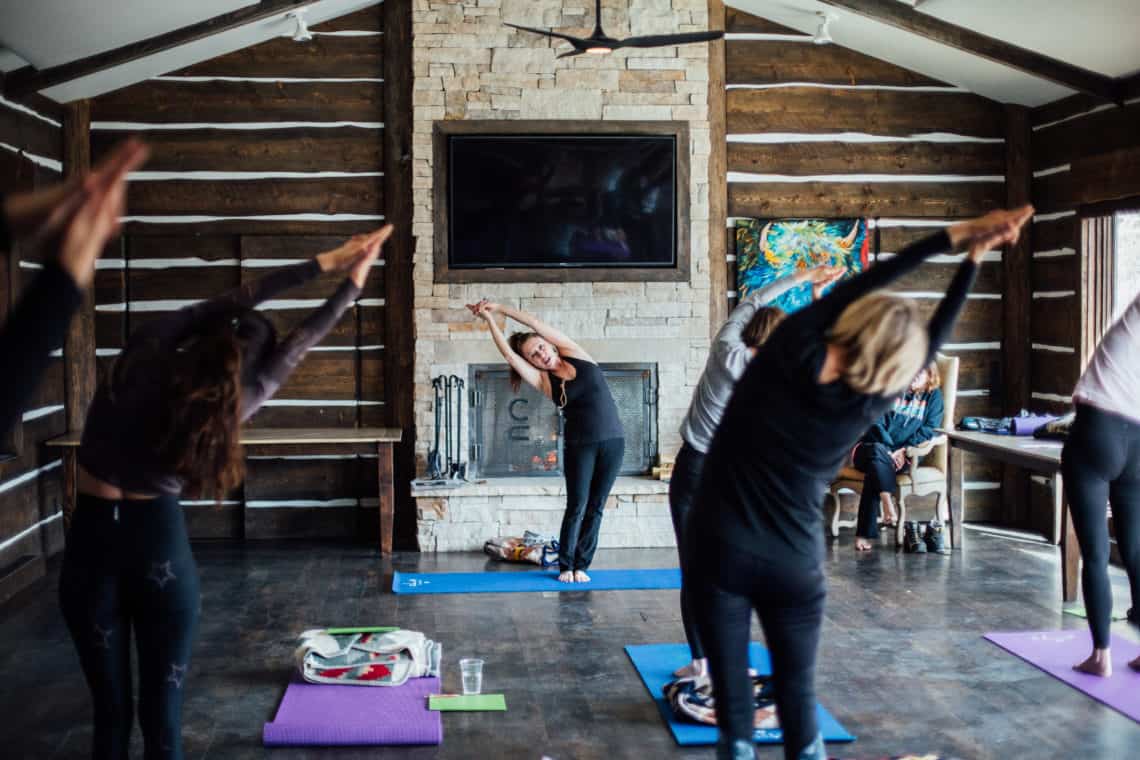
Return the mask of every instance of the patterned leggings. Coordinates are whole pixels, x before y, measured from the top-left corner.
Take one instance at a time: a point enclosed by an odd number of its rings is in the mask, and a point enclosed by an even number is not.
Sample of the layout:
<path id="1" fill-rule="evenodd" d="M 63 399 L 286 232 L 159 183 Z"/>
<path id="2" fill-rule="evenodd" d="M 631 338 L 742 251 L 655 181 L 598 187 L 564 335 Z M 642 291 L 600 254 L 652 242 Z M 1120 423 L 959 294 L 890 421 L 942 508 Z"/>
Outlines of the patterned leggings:
<path id="1" fill-rule="evenodd" d="M 61 607 L 92 695 L 94 712 L 93 758 L 126 760 L 133 717 L 130 640 L 133 627 L 139 666 L 138 708 L 146 759 L 180 760 L 183 756 L 181 737 L 182 698 L 200 607 L 199 580 L 177 495 L 142 501 L 109 501 L 81 494 L 69 533 L 60 582 Z"/>

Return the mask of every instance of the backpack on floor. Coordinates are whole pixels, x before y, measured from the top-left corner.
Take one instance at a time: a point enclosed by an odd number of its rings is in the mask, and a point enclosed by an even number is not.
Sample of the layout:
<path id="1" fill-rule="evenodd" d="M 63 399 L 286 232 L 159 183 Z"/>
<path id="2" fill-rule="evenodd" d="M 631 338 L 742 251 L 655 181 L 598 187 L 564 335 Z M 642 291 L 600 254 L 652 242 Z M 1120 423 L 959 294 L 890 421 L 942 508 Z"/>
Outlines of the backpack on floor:
<path id="1" fill-rule="evenodd" d="M 707 675 L 701 676 L 679 678 L 663 686 L 663 693 L 675 716 L 681 721 L 701 723 L 707 725 L 716 725 L 715 700 L 712 691 L 711 679 Z M 769 675 L 761 675 L 749 670 L 753 682 L 754 714 L 754 729 L 778 729 L 779 723 L 776 714 L 773 686 Z"/>
<path id="2" fill-rule="evenodd" d="M 523 537 L 502 537 L 488 540 L 484 545 L 484 552 L 492 557 L 506 561 L 531 563 L 546 568 L 557 565 L 559 548 L 558 541 L 527 530 Z"/>

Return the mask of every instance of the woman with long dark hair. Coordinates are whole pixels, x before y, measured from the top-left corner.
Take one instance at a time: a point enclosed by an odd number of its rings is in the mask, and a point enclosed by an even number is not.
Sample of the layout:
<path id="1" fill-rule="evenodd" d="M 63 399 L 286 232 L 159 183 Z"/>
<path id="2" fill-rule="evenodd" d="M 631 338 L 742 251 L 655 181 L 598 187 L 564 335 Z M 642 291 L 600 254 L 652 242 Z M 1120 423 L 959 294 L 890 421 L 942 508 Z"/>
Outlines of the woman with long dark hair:
<path id="1" fill-rule="evenodd" d="M 108 380 L 99 387 L 90 406 L 79 452 L 78 501 L 68 538 L 60 581 L 61 606 L 94 701 L 94 758 L 126 758 L 133 715 L 130 651 L 131 629 L 135 636 L 139 675 L 138 711 L 147 758 L 182 758 L 181 705 L 200 605 L 197 570 L 187 536 L 178 496 L 211 494 L 219 500 L 243 480 L 243 462 L 239 444 L 239 427 L 278 389 L 309 349 L 324 337 L 359 294 L 391 229 L 390 225 L 302 263 L 279 270 L 217 298 L 202 302 L 144 324 L 131 335 Z M 290 334 L 279 340 L 271 323 L 253 307 L 286 289 L 310 281 L 325 271 L 348 273 L 335 293 Z"/>
<path id="2" fill-rule="evenodd" d="M 498 349 L 510 366 L 511 384 L 517 390 L 524 381 L 558 405 L 564 419 L 563 467 L 567 493 L 567 505 L 561 525 L 559 550 L 560 582 L 589 582 L 588 569 L 595 553 L 606 501 L 620 470 L 624 453 L 624 432 L 615 403 L 599 365 L 581 346 L 562 332 L 526 312 L 484 300 L 466 307 L 474 314 L 484 319 Z M 529 330 L 505 337 L 494 317 L 501 314 L 526 326 Z"/>
<path id="3" fill-rule="evenodd" d="M 738 383 L 709 449 L 689 530 L 687 571 L 692 575 L 698 607 L 699 633 L 708 657 L 720 734 L 717 757 L 727 760 L 753 759 L 753 683 L 747 671 L 751 613 L 757 611 L 771 657 L 776 704 L 787 760 L 823 760 L 825 753 L 817 722 L 814 675 L 824 604 L 822 501 L 828 485 L 863 432 L 888 409 L 947 338 L 976 274 L 976 263 L 989 248 L 1014 239 L 1033 211 L 1027 207 L 956 224 L 908 247 L 857 276 L 840 283 L 819 300 L 786 318 L 763 344 Z M 910 299 L 874 292 L 919 266 L 930 255 L 968 246 L 970 251 L 929 323 Z"/>

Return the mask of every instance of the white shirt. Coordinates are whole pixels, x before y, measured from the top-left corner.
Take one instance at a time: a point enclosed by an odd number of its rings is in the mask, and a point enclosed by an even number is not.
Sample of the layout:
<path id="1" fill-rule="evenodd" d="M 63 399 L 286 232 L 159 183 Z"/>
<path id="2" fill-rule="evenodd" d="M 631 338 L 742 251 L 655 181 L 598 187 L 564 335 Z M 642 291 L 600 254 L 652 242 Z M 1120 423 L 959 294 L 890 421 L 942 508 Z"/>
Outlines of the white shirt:
<path id="1" fill-rule="evenodd" d="M 1140 294 L 1107 331 L 1097 347 L 1086 369 L 1077 384 L 1073 394 L 1074 402 L 1084 403 L 1102 410 L 1140 423 Z"/>

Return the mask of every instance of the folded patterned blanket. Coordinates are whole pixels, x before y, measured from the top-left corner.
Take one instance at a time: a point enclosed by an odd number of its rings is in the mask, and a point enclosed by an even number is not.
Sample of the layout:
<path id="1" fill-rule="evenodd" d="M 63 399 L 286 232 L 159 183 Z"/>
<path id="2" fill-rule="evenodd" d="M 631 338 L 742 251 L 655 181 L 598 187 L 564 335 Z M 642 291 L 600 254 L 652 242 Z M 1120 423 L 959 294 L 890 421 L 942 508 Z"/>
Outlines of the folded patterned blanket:
<path id="1" fill-rule="evenodd" d="M 294 657 L 303 679 L 315 683 L 331 683 L 343 685 L 382 686 L 400 686 L 410 678 L 439 676 L 443 649 L 439 643 L 426 638 L 422 632 L 397 630 L 382 634 L 370 633 L 331 634 L 324 630 L 310 630 L 302 633 Z"/>

